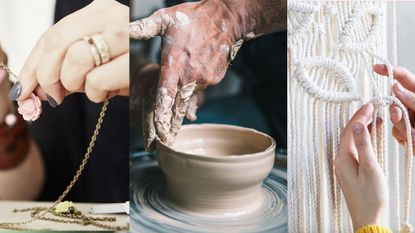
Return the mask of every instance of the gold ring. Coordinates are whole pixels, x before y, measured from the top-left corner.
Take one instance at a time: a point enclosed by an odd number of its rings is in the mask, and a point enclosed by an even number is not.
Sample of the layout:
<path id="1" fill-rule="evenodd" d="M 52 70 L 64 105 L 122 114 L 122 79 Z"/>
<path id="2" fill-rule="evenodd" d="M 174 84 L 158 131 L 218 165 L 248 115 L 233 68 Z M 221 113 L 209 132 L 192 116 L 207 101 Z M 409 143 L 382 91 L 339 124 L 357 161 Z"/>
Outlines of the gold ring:
<path id="1" fill-rule="evenodd" d="M 101 65 L 102 64 L 98 49 L 92 40 L 89 36 L 86 36 L 82 39 L 85 41 L 90 45 L 91 51 L 94 61 L 96 67 Z"/>
<path id="2" fill-rule="evenodd" d="M 98 34 L 95 34 L 90 37 L 97 49 L 101 59 L 101 64 L 103 64 L 107 63 L 110 59 L 110 50 L 109 46 L 102 35 Z"/>

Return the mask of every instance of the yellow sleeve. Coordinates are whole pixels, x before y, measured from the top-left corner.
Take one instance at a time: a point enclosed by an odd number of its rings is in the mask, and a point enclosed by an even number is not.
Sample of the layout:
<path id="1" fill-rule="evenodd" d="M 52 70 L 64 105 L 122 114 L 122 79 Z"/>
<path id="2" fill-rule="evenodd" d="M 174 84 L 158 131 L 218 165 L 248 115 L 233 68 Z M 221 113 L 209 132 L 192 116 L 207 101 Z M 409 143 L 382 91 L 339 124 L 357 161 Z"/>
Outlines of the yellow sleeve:
<path id="1" fill-rule="evenodd" d="M 374 225 L 367 225 L 362 227 L 358 229 L 355 233 L 392 233 L 392 232 L 389 228 L 372 224 Z"/>

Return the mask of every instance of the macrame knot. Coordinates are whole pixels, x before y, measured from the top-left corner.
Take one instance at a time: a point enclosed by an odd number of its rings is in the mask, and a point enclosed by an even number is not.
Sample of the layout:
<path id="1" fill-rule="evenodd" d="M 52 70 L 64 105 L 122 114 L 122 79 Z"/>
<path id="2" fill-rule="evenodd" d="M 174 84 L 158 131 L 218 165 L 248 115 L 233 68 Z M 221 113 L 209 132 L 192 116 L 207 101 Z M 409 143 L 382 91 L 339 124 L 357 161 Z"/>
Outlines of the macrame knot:
<path id="1" fill-rule="evenodd" d="M 393 101 L 388 97 L 390 96 L 376 96 L 378 97 L 374 97 L 371 102 L 372 102 L 372 105 L 373 103 L 375 109 L 390 105 Z"/>
<path id="2" fill-rule="evenodd" d="M 320 24 L 316 24 L 316 30 L 318 34 L 324 34 L 325 32 L 324 26 Z"/>
<path id="3" fill-rule="evenodd" d="M 335 7 L 335 6 L 332 5 L 332 4 L 328 4 L 324 6 L 324 14 L 327 15 L 331 16 L 336 15 L 337 11 Z"/>
<path id="4" fill-rule="evenodd" d="M 294 44 L 301 38 L 305 35 L 307 31 L 311 29 L 312 23 L 312 14 L 317 11 L 317 7 L 314 5 L 309 3 L 295 2 L 289 2 L 288 5 L 288 10 L 294 13 L 296 17 L 293 17 L 297 23 L 292 24 L 288 24 L 288 39 L 287 43 L 289 48 L 290 46 Z"/>
<path id="5" fill-rule="evenodd" d="M 309 3 L 299 2 L 289 2 L 288 6 L 288 10 L 294 12 L 305 14 L 311 14 L 317 11 L 317 6 L 314 5 Z"/>
<path id="6" fill-rule="evenodd" d="M 300 85 L 304 88 L 305 92 L 317 99 L 319 99 L 327 102 L 336 103 L 352 102 L 353 101 L 360 100 L 360 96 L 357 94 L 353 80 L 352 76 L 346 66 L 336 60 L 324 57 L 316 56 L 303 59 L 296 64 L 297 67 L 295 71 L 293 76 L 297 79 Z M 306 68 L 311 68 L 313 67 L 317 68 L 321 70 L 325 70 L 333 74 L 331 78 L 336 78 L 339 84 L 339 89 L 345 89 L 345 91 L 325 90 L 315 83 L 306 70 Z"/>
<path id="7" fill-rule="evenodd" d="M 361 5 L 355 9 L 353 13 L 346 22 L 342 32 L 339 38 L 339 48 L 354 51 L 365 50 L 369 50 L 369 48 L 373 47 L 373 43 L 377 40 L 382 28 L 382 15 L 381 10 L 377 7 L 373 5 Z M 366 15 L 370 16 L 372 20 L 369 30 L 369 32 L 362 41 L 354 41 L 358 23 L 360 23 Z"/>

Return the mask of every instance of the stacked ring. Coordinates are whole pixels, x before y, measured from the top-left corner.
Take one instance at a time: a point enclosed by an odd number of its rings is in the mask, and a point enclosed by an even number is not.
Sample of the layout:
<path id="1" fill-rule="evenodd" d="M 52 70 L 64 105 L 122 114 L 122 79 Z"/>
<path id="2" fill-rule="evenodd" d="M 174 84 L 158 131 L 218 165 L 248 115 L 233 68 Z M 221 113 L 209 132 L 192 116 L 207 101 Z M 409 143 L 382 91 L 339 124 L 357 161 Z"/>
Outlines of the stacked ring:
<path id="1" fill-rule="evenodd" d="M 94 44 L 92 40 L 89 36 L 86 36 L 82 39 L 85 41 L 90 45 L 92 55 L 94 60 L 95 66 L 100 66 L 102 62 L 101 63 L 101 58 L 100 56 L 97 48 Z"/>
<path id="2" fill-rule="evenodd" d="M 97 48 L 100 55 L 102 64 L 103 64 L 107 63 L 110 59 L 110 49 L 103 36 L 99 34 L 95 34 L 91 36 L 91 38 Z"/>
<path id="3" fill-rule="evenodd" d="M 106 63 L 110 60 L 110 49 L 103 36 L 99 34 L 95 34 L 90 36 L 86 36 L 82 39 L 85 41 L 90 45 L 92 54 L 95 64 L 95 66 L 99 66 Z"/>

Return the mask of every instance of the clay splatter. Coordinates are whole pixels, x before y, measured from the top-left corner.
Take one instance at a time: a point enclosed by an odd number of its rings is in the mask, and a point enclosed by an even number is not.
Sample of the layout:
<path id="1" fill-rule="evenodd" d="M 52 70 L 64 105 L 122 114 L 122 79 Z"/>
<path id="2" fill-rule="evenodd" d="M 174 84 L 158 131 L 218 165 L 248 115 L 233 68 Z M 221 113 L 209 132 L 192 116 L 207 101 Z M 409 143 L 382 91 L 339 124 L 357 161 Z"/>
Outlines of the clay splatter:
<path id="1" fill-rule="evenodd" d="M 185 14 L 179 11 L 176 11 L 176 15 L 175 13 L 176 18 L 178 21 L 178 26 L 185 26 L 191 23 L 191 21 L 189 17 Z"/>
<path id="2" fill-rule="evenodd" d="M 220 26 L 220 30 L 225 33 L 228 32 L 228 28 L 225 22 L 222 21 Z"/>

